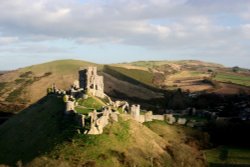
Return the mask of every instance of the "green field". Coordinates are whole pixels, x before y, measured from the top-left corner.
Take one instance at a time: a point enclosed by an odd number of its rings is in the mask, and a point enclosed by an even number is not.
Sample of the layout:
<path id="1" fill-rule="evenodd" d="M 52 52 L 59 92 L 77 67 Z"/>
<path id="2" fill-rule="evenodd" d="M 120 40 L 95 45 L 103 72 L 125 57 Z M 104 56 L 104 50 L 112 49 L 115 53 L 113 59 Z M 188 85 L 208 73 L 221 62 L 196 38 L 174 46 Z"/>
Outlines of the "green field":
<path id="1" fill-rule="evenodd" d="M 236 166 L 250 166 L 250 149 L 240 148 L 236 148 L 226 147 L 226 148 L 228 151 L 228 157 L 226 160 L 222 160 L 219 158 L 221 153 L 221 148 L 217 148 L 209 150 L 204 151 L 206 158 L 207 162 L 211 165 L 209 166 L 231 166 L 235 165 Z"/>
<path id="2" fill-rule="evenodd" d="M 197 79 L 202 78 L 208 75 L 202 72 L 196 71 L 181 71 L 179 72 L 178 72 L 174 74 L 169 77 L 170 80 L 179 80 L 184 81 L 182 80 L 189 79 L 187 80 L 192 79 Z"/>
<path id="3" fill-rule="evenodd" d="M 106 72 L 110 73 L 121 79 L 122 79 L 126 80 L 127 78 L 125 77 L 131 78 L 144 84 L 151 86 L 153 85 L 152 83 L 153 77 L 153 73 L 147 71 L 135 69 L 128 69 L 119 67 L 109 66 L 105 66 Z"/>
<path id="4" fill-rule="evenodd" d="M 236 84 L 248 86 L 250 86 L 250 76 L 243 76 L 239 74 L 225 73 L 218 73 L 215 78 L 215 80 L 225 82 L 230 82 Z"/>

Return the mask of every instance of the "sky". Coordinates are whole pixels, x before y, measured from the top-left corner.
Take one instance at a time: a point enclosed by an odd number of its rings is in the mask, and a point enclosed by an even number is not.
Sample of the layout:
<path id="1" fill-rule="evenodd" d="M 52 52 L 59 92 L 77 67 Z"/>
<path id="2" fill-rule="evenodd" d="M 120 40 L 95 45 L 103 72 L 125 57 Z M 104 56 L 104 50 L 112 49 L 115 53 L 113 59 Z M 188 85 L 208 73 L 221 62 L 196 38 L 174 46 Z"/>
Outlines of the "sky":
<path id="1" fill-rule="evenodd" d="M 0 0 L 0 70 L 8 70 L 49 61 L 61 59 L 79 59 L 103 64 L 123 62 L 128 62 L 140 60 L 181 60 L 185 59 L 198 60 L 220 63 L 226 66 L 237 66 L 250 68 L 250 0 L 52 0 Z"/>

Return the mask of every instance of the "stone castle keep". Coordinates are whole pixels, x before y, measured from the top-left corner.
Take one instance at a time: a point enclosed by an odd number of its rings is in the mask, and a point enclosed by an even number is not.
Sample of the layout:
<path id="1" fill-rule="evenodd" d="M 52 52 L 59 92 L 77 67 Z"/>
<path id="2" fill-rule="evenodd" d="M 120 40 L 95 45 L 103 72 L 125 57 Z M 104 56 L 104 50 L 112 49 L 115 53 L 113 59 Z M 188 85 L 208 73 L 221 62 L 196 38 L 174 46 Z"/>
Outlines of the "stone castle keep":
<path id="1" fill-rule="evenodd" d="M 104 93 L 104 89 L 103 76 L 101 76 L 97 75 L 97 67 L 87 67 L 89 68 L 80 69 L 79 74 L 79 80 L 80 88 L 82 88 L 92 95 L 95 96 L 102 98 L 106 97 L 105 96 Z"/>

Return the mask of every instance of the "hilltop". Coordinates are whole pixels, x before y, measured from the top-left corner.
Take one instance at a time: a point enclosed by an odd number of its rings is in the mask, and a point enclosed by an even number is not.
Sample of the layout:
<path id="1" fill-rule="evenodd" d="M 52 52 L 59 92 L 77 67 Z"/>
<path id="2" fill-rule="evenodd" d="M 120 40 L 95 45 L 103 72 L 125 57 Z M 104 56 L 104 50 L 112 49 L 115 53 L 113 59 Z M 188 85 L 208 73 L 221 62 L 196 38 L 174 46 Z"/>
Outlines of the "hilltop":
<path id="1" fill-rule="evenodd" d="M 149 107 L 161 106 L 165 97 L 164 90 L 176 90 L 180 88 L 185 91 L 195 92 L 200 91 L 214 92 L 224 94 L 236 94 L 240 92 L 244 92 L 249 93 L 250 78 L 250 74 L 249 70 L 237 68 L 238 69 L 226 68 L 218 64 L 204 62 L 191 60 L 175 61 L 142 61 L 129 63 L 102 65 L 84 61 L 76 60 L 59 60 L 51 62 L 35 65 L 4 73 L 5 74 L 0 75 L 0 111 L 5 112 L 14 112 L 19 111 L 25 107 L 37 101 L 46 94 L 46 89 L 54 83 L 61 89 L 65 89 L 78 78 L 78 71 L 80 67 L 85 67 L 93 65 L 98 67 L 98 73 L 104 76 L 105 88 L 105 93 L 115 99 L 125 99 L 129 101 L 144 104 Z"/>

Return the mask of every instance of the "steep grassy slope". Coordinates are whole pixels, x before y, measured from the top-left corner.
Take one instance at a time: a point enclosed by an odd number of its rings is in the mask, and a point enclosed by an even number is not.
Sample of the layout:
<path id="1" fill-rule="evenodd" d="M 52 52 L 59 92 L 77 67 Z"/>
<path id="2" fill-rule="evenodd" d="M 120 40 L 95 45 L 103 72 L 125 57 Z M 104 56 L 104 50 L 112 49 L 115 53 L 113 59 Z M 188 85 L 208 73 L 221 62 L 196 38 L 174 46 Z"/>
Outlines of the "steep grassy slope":
<path id="1" fill-rule="evenodd" d="M 0 164 L 4 164 L 13 165 L 17 161 L 21 160 L 25 163 L 31 160 L 38 155 L 43 154 L 53 149 L 55 145 L 56 145 L 64 140 L 64 128 L 66 128 L 62 122 L 64 105 L 61 99 L 54 97 L 42 98 L 38 103 L 31 106 L 18 114 L 0 126 Z"/>
<path id="2" fill-rule="evenodd" d="M 162 121 L 155 121 L 151 122 L 143 123 L 149 128 L 163 138 L 163 139 L 169 143 L 169 146 L 167 147 L 167 151 L 175 160 L 172 165 L 175 166 L 186 166 L 199 167 L 206 166 L 206 162 L 205 161 L 202 152 L 199 150 L 209 147 L 209 138 L 207 134 L 200 131 L 185 127 L 168 125 L 168 124 Z"/>
<path id="3" fill-rule="evenodd" d="M 127 120 L 122 116 L 118 123 L 114 123 L 105 128 L 105 130 L 103 134 L 95 136 L 78 135 L 74 137 L 72 143 L 65 143 L 59 146 L 52 152 L 45 157 L 50 159 L 57 156 L 57 163 L 63 162 L 71 166 L 94 166 L 98 167 L 123 166 L 150 166 L 152 165 L 160 167 L 161 166 L 170 166 L 173 160 L 170 156 L 165 150 L 167 143 L 156 134 L 151 131 L 147 128 L 132 120 Z M 30 163 L 31 166 L 33 166 L 37 163 L 39 163 L 39 158 Z M 49 162 L 50 160 L 46 161 Z"/>
<path id="4" fill-rule="evenodd" d="M 125 115 L 121 115 L 118 122 L 110 124 L 105 130 L 103 134 L 94 136 L 75 133 L 79 127 L 75 125 L 73 120 L 69 117 L 63 116 L 63 111 L 64 105 L 61 99 L 53 96 L 49 96 L 39 101 L 40 102 L 23 111 L 0 126 L 0 164 L 10 165 L 19 164 L 27 166 L 55 166 L 59 165 L 68 166 L 95 166 L 99 167 L 120 166 L 170 166 L 174 159 L 166 152 L 167 142 L 149 129 L 141 124 L 129 119 L 130 117 Z"/>
<path id="5" fill-rule="evenodd" d="M 116 77 L 116 78 L 130 82 L 134 82 L 135 84 L 139 84 L 139 83 L 151 86 L 154 86 L 152 82 L 153 78 L 153 73 L 148 71 L 137 69 L 129 69 L 120 67 L 112 66 L 106 66 L 108 65 L 104 66 L 104 72 Z"/>

